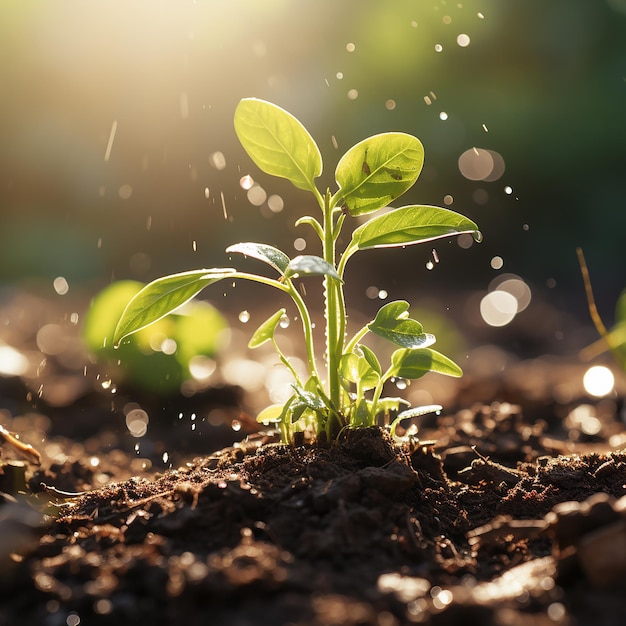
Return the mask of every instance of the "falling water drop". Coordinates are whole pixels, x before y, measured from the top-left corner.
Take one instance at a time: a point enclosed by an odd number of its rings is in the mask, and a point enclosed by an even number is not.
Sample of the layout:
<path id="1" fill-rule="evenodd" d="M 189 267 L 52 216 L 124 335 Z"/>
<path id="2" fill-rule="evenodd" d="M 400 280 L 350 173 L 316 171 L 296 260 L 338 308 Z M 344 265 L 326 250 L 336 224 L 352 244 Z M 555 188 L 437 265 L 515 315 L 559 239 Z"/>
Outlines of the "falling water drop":
<path id="1" fill-rule="evenodd" d="M 279 323 L 280 327 L 284 329 L 289 327 L 290 323 L 290 321 L 289 317 L 285 314 L 281 316 L 280 321 Z"/>
<path id="2" fill-rule="evenodd" d="M 233 419 L 231 422 L 231 427 L 233 431 L 237 432 L 241 430 L 242 426 L 241 422 L 239 420 Z"/>
<path id="3" fill-rule="evenodd" d="M 238 317 L 240 322 L 244 323 L 244 324 L 248 322 L 250 319 L 250 313 L 246 310 L 244 310 L 240 312 Z"/>

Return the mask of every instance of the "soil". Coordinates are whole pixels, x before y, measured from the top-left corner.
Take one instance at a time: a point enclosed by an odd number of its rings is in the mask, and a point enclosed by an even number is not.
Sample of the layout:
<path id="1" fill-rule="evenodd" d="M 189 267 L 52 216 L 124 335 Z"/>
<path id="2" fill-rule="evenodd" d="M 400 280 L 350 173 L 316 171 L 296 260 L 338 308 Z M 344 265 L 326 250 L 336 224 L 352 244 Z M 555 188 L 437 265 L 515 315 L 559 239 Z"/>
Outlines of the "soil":
<path id="1" fill-rule="evenodd" d="M 621 626 L 626 620 L 626 440 L 622 384 L 610 398 L 592 399 L 572 383 L 587 366 L 568 359 L 538 359 L 512 365 L 504 375 L 464 378 L 454 388 L 446 413 L 421 419 L 419 435 L 396 443 L 383 428 L 343 432 L 337 443 L 287 446 L 275 442 L 271 433 L 257 433 L 247 417 L 243 390 L 223 384 L 198 391 L 190 397 L 159 399 L 120 386 L 114 395 L 98 376 L 85 377 L 80 363 L 49 354 L 37 374 L 0 375 L 1 423 L 37 449 L 41 458 L 5 436 L 0 479 L 0 624 L 66 625 L 126 623 L 216 625 L 398 626 L 403 624 L 524 626 L 550 624 Z M 139 440 L 117 426 L 131 399 L 151 414 L 149 434 Z M 3 339 L 26 356 L 33 353 L 36 322 Z M 222 425 L 198 418 L 195 434 L 190 427 L 191 416 L 221 415 Z M 232 419 L 236 417 L 241 441 L 233 442 Z"/>

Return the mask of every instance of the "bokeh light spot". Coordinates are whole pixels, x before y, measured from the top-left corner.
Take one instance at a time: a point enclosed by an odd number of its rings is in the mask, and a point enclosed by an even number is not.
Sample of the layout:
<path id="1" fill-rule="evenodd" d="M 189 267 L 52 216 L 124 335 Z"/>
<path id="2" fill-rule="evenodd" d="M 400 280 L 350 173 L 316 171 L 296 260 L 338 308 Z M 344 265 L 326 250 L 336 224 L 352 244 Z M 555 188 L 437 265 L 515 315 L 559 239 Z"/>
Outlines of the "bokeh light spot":
<path id="1" fill-rule="evenodd" d="M 480 312 L 483 319 L 489 326 L 498 327 L 504 326 L 510 323 L 515 316 L 518 310 L 518 303 L 516 298 L 508 292 L 496 290 L 489 293 L 483 297 L 480 303 Z"/>
<path id="2" fill-rule="evenodd" d="M 614 376 L 611 370 L 604 366 L 592 366 L 585 372 L 583 379 L 583 384 L 586 392 L 595 397 L 603 397 L 608 395 L 613 391 L 615 382 Z"/>

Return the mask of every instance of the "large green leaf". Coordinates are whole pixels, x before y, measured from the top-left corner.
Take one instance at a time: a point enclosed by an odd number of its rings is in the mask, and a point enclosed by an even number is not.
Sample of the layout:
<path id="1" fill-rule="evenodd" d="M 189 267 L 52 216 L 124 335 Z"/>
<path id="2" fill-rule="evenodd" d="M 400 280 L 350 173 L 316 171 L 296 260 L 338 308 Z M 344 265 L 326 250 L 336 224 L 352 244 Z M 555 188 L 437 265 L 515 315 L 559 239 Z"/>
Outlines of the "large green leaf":
<path id="1" fill-rule="evenodd" d="M 131 299 L 123 312 L 115 330 L 113 340 L 116 345 L 125 337 L 142 329 L 172 312 L 190 300 L 207 286 L 233 274 L 236 270 L 229 268 L 214 268 L 185 272 L 160 278 L 146 285 Z"/>
<path id="2" fill-rule="evenodd" d="M 382 337 L 403 348 L 413 348 L 426 347 L 436 342 L 433 334 L 424 333 L 422 325 L 414 319 L 408 318 L 409 303 L 405 301 L 395 301 L 386 304 L 379 310 L 375 318 L 367 327 L 370 331 Z"/>
<path id="3" fill-rule="evenodd" d="M 257 329 L 248 343 L 248 347 L 252 349 L 262 345 L 273 338 L 277 327 L 286 312 L 286 309 L 282 308 L 262 323 Z"/>
<path id="4" fill-rule="evenodd" d="M 239 253 L 244 255 L 264 262 L 272 266 L 283 276 L 290 261 L 289 257 L 282 251 L 274 247 L 267 244 L 263 244 L 248 242 L 230 245 L 226 250 L 227 253 Z"/>
<path id="5" fill-rule="evenodd" d="M 355 245 L 360 249 L 366 249 L 380 247 L 391 247 L 415 244 L 443 237 L 467 233 L 471 233 L 476 240 L 480 240 L 481 236 L 477 226 L 473 221 L 458 213 L 435 206 L 428 206 L 410 205 L 393 210 L 371 219 L 353 232 L 351 245 Z"/>
<path id="6" fill-rule="evenodd" d="M 340 189 L 336 196 L 343 198 L 339 203 L 346 206 L 352 216 L 369 213 L 384 207 L 409 189 L 416 181 L 421 171 L 424 160 L 424 151 L 421 142 L 411 135 L 403 133 L 383 133 L 361 141 L 346 152 L 337 165 L 335 177 Z"/>
<path id="7" fill-rule="evenodd" d="M 318 146 L 304 126 L 291 114 L 274 104 L 254 98 L 247 98 L 240 101 L 235 111 L 234 124 L 236 133 L 242 145 L 257 166 L 266 173 L 287 179 L 298 188 L 313 191 L 315 188 L 314 179 L 322 173 L 322 160 Z"/>
<path id="8" fill-rule="evenodd" d="M 312 276 L 317 275 L 327 275 L 337 280 L 341 280 L 333 266 L 320 257 L 312 255 L 300 255 L 291 260 L 285 272 L 285 277 L 291 277 L 297 275 L 303 276 L 304 275 Z"/>
<path id="9" fill-rule="evenodd" d="M 409 379 L 416 379 L 431 371 L 455 377 L 462 377 L 462 371 L 460 367 L 450 359 L 444 355 L 430 348 L 419 348 L 417 349 L 402 349 L 395 351 L 392 355 L 392 365 L 390 369 L 387 373 L 389 377 L 394 376 Z"/>

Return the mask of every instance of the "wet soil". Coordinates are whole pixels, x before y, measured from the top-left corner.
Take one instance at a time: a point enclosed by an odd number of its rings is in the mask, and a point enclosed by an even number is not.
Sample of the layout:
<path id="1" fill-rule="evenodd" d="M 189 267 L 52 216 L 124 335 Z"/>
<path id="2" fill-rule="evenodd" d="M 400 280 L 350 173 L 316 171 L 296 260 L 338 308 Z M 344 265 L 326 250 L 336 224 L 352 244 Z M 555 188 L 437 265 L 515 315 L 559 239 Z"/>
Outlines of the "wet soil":
<path id="1" fill-rule="evenodd" d="M 245 415 L 245 393 L 226 384 L 199 391 L 191 397 L 154 400 L 149 436 L 138 441 L 114 424 L 134 393 L 120 388 L 112 399 L 109 389 L 87 384 L 61 402 L 40 392 L 28 373 L 0 376 L 2 425 L 39 449 L 42 462 L 6 441 L 2 449 L 0 512 L 0 624 L 62 625 L 131 623 L 245 625 L 479 625 L 516 626 L 554 624 L 618 626 L 626 619 L 626 436 L 622 387 L 609 398 L 594 399 L 575 389 L 582 364 L 546 359 L 516 364 L 497 376 L 467 377 L 455 386 L 445 414 L 423 418 L 418 437 L 393 442 L 383 428 L 347 431 L 332 445 L 284 446 L 253 430 Z M 49 356 L 36 379 L 39 385 L 74 377 L 78 369 Z M 225 426 L 203 423 L 192 438 L 188 418 L 192 410 L 200 415 L 222 415 Z M 242 421 L 241 440 L 233 445 L 232 417 Z"/>

